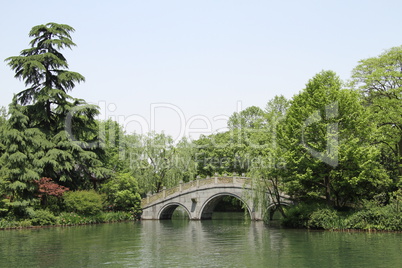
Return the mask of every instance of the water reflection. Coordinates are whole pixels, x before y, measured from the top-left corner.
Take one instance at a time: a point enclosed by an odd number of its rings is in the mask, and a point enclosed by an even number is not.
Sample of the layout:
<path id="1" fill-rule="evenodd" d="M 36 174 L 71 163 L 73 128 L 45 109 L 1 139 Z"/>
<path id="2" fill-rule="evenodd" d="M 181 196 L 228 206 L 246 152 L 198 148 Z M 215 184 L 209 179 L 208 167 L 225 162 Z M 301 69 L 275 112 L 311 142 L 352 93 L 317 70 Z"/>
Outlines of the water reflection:
<path id="1" fill-rule="evenodd" d="M 24 230 L 0 231 L 0 267 L 176 267 L 402 267 L 402 234 L 394 233 L 352 233 L 318 232 L 302 230 L 291 230 L 276 228 L 269 228 L 261 222 L 252 222 L 243 220 L 229 220 L 192 221 L 184 220 L 130 222 L 126 223 L 71 227 Z"/>
<path id="2" fill-rule="evenodd" d="M 187 262 L 189 267 L 257 267 L 253 265 L 266 264 L 275 267 L 284 263 L 281 258 L 289 244 L 288 239 L 280 229 L 271 229 L 267 233 L 267 227 L 261 222 L 239 221 L 231 221 L 214 220 L 210 221 L 176 221 L 142 222 L 142 243 L 147 252 L 155 252 L 153 258 L 147 258 L 142 264 L 155 267 L 158 263 L 166 263 L 178 265 L 185 268 Z M 266 250 L 269 244 L 270 250 Z M 180 260 L 186 259 L 185 263 Z M 168 238 L 165 234 L 169 234 Z"/>

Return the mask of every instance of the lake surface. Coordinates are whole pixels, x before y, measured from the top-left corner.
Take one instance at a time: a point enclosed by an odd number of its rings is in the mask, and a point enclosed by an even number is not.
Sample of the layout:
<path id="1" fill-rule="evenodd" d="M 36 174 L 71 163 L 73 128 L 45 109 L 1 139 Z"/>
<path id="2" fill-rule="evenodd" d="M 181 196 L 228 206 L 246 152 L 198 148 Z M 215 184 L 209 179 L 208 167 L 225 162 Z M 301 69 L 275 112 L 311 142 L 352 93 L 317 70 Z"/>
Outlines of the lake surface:
<path id="1" fill-rule="evenodd" d="M 402 267 L 402 233 L 361 233 L 329 232 L 285 229 L 268 227 L 261 222 L 233 220 L 191 221 L 183 220 L 130 222 L 82 226 L 0 231 L 0 267 L 286 267 Z"/>

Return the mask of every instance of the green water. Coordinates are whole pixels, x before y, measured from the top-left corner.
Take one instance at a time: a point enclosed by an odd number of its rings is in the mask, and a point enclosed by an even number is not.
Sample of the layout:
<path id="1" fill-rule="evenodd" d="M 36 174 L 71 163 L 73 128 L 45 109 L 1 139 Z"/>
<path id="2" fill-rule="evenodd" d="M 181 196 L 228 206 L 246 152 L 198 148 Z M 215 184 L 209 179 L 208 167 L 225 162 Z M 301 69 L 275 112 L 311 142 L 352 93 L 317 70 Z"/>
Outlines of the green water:
<path id="1" fill-rule="evenodd" d="M 0 267 L 286 267 L 402 267 L 402 234 L 394 233 L 354 233 L 293 230 L 268 227 L 261 222 L 252 222 L 241 220 L 222 220 L 200 221 L 175 220 L 171 221 L 154 221 L 132 222 L 86 226 L 0 231 Z"/>

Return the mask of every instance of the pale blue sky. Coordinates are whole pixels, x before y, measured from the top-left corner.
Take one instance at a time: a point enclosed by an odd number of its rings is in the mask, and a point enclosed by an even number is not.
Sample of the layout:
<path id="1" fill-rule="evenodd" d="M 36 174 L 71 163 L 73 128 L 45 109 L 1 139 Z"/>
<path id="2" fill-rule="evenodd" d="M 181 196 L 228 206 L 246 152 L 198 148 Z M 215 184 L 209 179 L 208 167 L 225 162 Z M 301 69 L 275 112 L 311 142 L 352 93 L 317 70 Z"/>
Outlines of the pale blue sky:
<path id="1" fill-rule="evenodd" d="M 323 69 L 336 71 L 343 80 L 347 79 L 359 60 L 380 54 L 386 49 L 402 44 L 402 2 L 394 0 L 370 1 L 356 0 L 342 1 L 259 1 L 221 0 L 111 1 L 8 1 L 2 0 L 0 22 L 1 28 L 0 59 L 19 54 L 21 50 L 28 47 L 28 32 L 32 26 L 49 22 L 65 23 L 76 28 L 73 38 L 77 45 L 72 51 L 65 51 L 71 70 L 79 72 L 86 77 L 87 83 L 77 86 L 71 94 L 103 107 L 101 119 L 111 116 L 127 127 L 128 131 L 144 131 L 154 128 L 177 137 L 189 133 L 196 138 L 195 127 L 215 129 L 225 127 L 225 119 L 238 109 L 254 105 L 264 108 L 266 103 L 276 95 L 282 94 L 289 98 L 303 89 L 308 80 Z M 0 61 L 0 106 L 7 106 L 13 95 L 24 88 L 24 84 L 13 77 L 13 73 L 4 62 Z M 211 130 L 205 129 L 200 131 L 207 133 Z"/>

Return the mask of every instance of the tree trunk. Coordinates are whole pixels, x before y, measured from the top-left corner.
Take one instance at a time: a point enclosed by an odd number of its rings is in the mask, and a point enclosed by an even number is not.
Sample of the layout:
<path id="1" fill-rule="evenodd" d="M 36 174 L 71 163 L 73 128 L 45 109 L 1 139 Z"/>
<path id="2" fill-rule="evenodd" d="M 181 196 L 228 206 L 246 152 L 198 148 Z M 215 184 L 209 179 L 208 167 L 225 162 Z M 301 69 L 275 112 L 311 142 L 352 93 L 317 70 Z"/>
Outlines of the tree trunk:
<path id="1" fill-rule="evenodd" d="M 42 195 L 41 201 L 41 205 L 44 207 L 47 207 L 47 202 L 48 204 L 47 199 L 47 195 L 43 194 L 45 195 Z"/>
<path id="2" fill-rule="evenodd" d="M 270 187 L 267 187 L 268 193 L 270 196 L 270 198 L 274 204 L 275 209 L 274 209 L 271 211 L 269 220 L 272 220 L 273 215 L 276 210 L 280 210 L 279 211 L 284 218 L 286 218 L 286 215 L 283 209 L 283 207 L 281 203 L 281 199 L 278 182 L 277 183 L 277 179 L 270 179 L 272 186 L 272 191 Z"/>
<path id="3" fill-rule="evenodd" d="M 156 193 L 159 193 L 161 191 L 162 187 L 162 182 L 161 181 L 157 181 L 156 184 Z"/>

